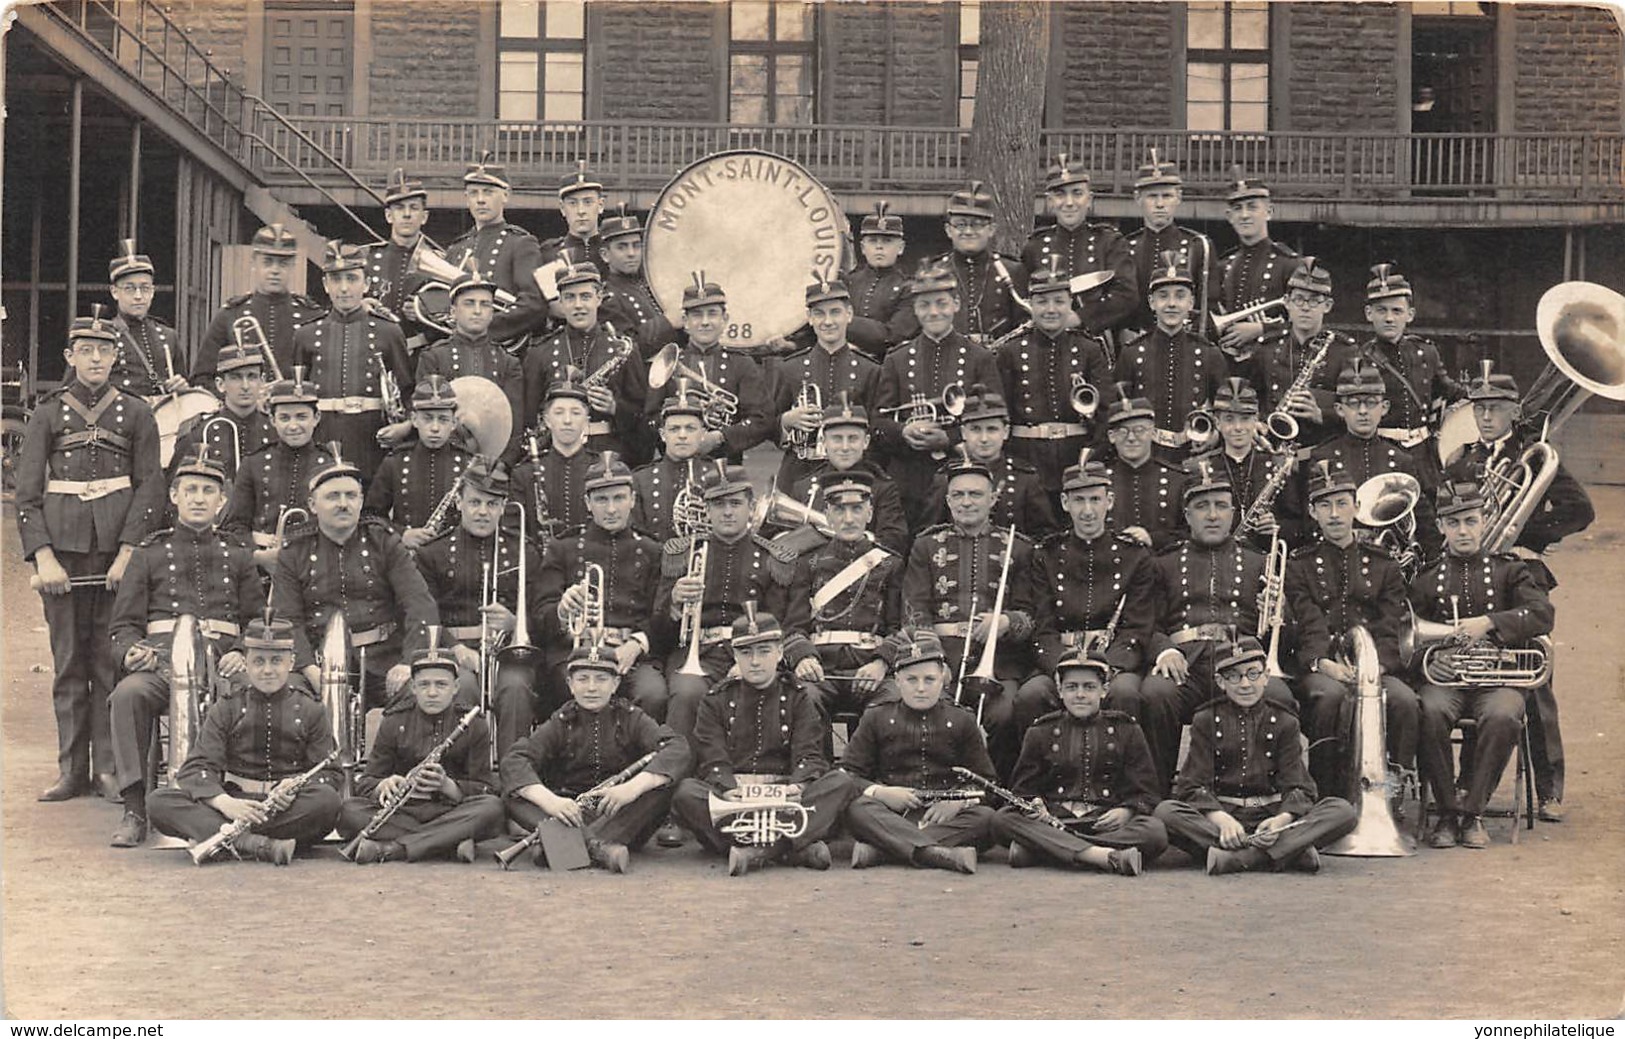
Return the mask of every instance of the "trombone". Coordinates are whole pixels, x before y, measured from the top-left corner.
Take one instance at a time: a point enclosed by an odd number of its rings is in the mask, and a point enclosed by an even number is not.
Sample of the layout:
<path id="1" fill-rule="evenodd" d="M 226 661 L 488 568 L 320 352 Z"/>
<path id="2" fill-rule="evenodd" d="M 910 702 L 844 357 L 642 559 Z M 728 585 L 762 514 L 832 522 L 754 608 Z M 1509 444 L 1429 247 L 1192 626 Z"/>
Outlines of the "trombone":
<path id="1" fill-rule="evenodd" d="M 976 668 L 970 677 L 986 682 L 995 681 L 995 661 L 1000 623 L 1003 618 L 1005 601 L 1016 533 L 1016 525 L 1012 523 L 1005 539 L 1004 554 L 992 612 L 989 616 L 988 635 Z M 981 725 L 985 699 L 985 695 L 978 697 L 977 722 Z M 970 643 L 971 632 L 967 629 L 966 646 Z"/>
<path id="2" fill-rule="evenodd" d="M 241 463 L 241 448 L 238 431 L 235 423 L 222 415 L 217 414 L 204 421 L 201 430 L 201 441 L 205 446 L 209 444 L 210 431 L 218 422 L 225 425 L 229 438 L 222 441 L 223 446 L 229 443 L 231 464 L 229 474 L 234 476 Z"/>

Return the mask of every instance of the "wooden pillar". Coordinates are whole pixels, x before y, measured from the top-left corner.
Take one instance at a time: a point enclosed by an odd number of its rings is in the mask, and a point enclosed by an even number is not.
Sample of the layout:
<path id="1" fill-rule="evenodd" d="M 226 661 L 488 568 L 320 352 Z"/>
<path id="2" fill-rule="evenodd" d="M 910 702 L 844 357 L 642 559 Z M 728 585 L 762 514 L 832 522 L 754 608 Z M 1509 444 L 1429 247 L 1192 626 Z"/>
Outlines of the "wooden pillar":
<path id="1" fill-rule="evenodd" d="M 40 342 L 41 266 L 42 228 L 42 207 L 39 203 L 37 183 L 33 189 L 35 201 L 32 212 L 30 245 L 29 300 L 29 378 L 36 387 L 39 377 Z"/>
<path id="2" fill-rule="evenodd" d="M 142 147 L 142 123 L 138 119 L 132 123 L 130 141 L 130 156 L 126 186 L 128 194 L 127 221 L 123 237 L 137 240 L 139 246 L 139 229 Z"/>
<path id="3" fill-rule="evenodd" d="M 79 278 L 78 274 L 83 94 L 83 80 L 75 78 L 71 88 L 67 245 L 67 317 L 70 323 L 78 314 L 77 300 Z"/>

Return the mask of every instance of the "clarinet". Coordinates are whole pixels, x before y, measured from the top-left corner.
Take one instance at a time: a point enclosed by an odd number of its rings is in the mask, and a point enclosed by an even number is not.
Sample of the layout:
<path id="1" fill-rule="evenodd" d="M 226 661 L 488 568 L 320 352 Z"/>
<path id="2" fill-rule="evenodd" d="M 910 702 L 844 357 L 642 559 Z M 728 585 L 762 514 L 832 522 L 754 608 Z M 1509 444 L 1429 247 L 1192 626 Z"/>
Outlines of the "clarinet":
<path id="1" fill-rule="evenodd" d="M 194 845 L 189 851 L 194 863 L 200 865 L 224 850 L 231 850 L 235 855 L 235 842 L 257 824 L 247 820 L 238 820 L 221 826 L 218 832 Z M 339 752 L 336 748 L 309 770 L 296 776 L 282 780 L 273 788 L 271 797 L 283 793 L 297 793 L 312 781 L 321 772 L 338 760 Z M 277 813 L 268 813 L 267 820 L 274 818 Z"/>
<path id="2" fill-rule="evenodd" d="M 629 779 L 644 769 L 656 757 L 656 752 L 651 751 L 618 772 L 600 782 L 574 799 L 584 811 L 596 811 L 604 791 Z M 548 820 L 543 820 L 537 827 L 508 848 L 493 854 L 503 871 L 509 869 L 513 860 L 540 841 L 543 827 Z"/>
<path id="3" fill-rule="evenodd" d="M 348 860 L 352 859 L 361 840 L 372 838 L 413 796 L 418 779 L 428 768 L 438 765 L 444 755 L 482 711 L 481 706 L 475 706 L 465 713 L 450 733 L 427 753 L 424 758 L 405 774 L 403 783 L 397 786 L 394 793 L 384 800 L 378 810 L 363 829 L 347 844 L 341 849 L 341 856 Z"/>
<path id="4" fill-rule="evenodd" d="M 954 766 L 954 772 L 1012 806 L 1026 816 L 1064 832 L 1068 831 L 1064 822 L 1050 812 L 1040 797 L 1024 798 L 1013 791 L 960 766 Z"/>
<path id="5" fill-rule="evenodd" d="M 527 450 L 533 466 L 533 489 L 534 505 L 532 517 L 538 528 L 540 539 L 545 542 L 551 531 L 551 518 L 548 510 L 541 459 L 541 451 L 538 432 L 531 430 L 526 432 Z"/>
<path id="6" fill-rule="evenodd" d="M 916 788 L 912 792 L 921 805 L 928 805 L 944 801 L 981 801 L 984 797 L 984 791 L 978 787 L 951 787 L 949 788 Z"/>

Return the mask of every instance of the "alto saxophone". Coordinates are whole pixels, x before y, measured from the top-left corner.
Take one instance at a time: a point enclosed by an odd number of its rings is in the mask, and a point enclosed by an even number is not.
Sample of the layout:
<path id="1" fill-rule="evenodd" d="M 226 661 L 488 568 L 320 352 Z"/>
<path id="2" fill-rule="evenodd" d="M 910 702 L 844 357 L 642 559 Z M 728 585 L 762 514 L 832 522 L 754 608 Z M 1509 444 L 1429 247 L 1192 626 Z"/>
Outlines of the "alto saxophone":
<path id="1" fill-rule="evenodd" d="M 636 347 L 630 336 L 617 336 L 613 324 L 604 321 L 605 335 L 611 343 L 621 348 L 613 352 L 607 361 L 587 376 L 582 383 L 582 389 L 587 390 L 607 387 L 608 381 L 636 352 Z"/>
<path id="2" fill-rule="evenodd" d="M 1295 394 L 1306 391 L 1320 370 L 1327 363 L 1330 349 L 1340 338 L 1338 333 L 1328 329 L 1309 342 L 1316 349 L 1279 399 L 1277 409 L 1266 417 L 1264 424 L 1271 437 L 1283 445 L 1298 439 L 1300 432 L 1298 420 L 1279 405 Z"/>

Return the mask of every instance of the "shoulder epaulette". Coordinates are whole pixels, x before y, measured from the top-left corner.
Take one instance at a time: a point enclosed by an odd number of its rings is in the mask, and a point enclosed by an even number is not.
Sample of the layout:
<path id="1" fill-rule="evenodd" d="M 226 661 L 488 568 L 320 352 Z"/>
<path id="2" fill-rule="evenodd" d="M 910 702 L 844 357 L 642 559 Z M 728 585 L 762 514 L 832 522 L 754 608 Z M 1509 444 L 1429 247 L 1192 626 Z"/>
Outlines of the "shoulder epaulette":
<path id="1" fill-rule="evenodd" d="M 288 525 L 285 529 L 283 534 L 285 543 L 291 541 L 313 535 L 319 531 L 319 525 L 312 519 L 307 521 Z"/>
<path id="2" fill-rule="evenodd" d="M 535 235 L 527 229 L 519 225 L 511 223 L 504 223 L 504 229 L 510 233 L 515 233 L 535 239 Z"/>
<path id="3" fill-rule="evenodd" d="M 952 524 L 948 522 L 944 522 L 930 526 L 920 531 L 917 537 L 935 536 L 952 531 Z"/>
<path id="4" fill-rule="evenodd" d="M 560 528 L 557 531 L 550 540 L 558 540 L 572 538 L 580 536 L 586 530 L 586 524 L 578 524 L 573 526 Z"/>
<path id="5" fill-rule="evenodd" d="M 1142 548 L 1146 547 L 1136 538 L 1124 532 L 1118 532 L 1113 535 L 1113 540 L 1127 546 L 1141 547 Z"/>
<path id="6" fill-rule="evenodd" d="M 1044 714 L 1034 719 L 1030 727 L 1050 722 L 1059 719 L 1068 713 L 1063 709 L 1057 709 Z"/>
<path id="7" fill-rule="evenodd" d="M 1104 222 L 1097 222 L 1088 224 L 1091 231 L 1099 233 L 1109 233 L 1122 237 L 1122 233 L 1118 227 L 1110 223 Z"/>
<path id="8" fill-rule="evenodd" d="M 1023 531 L 1018 528 L 1015 531 L 1015 536 L 1017 541 L 1029 545 L 1033 545 L 1033 538 Z"/>
<path id="9" fill-rule="evenodd" d="M 146 547 L 154 544 L 174 532 L 174 527 L 166 527 L 154 531 L 139 543 L 139 547 Z"/>
<path id="10" fill-rule="evenodd" d="M 1305 558 L 1320 550 L 1323 544 L 1319 542 L 1315 542 L 1297 547 L 1289 552 L 1289 558 Z M 1368 545 L 1363 547 L 1372 547 Z"/>
<path id="11" fill-rule="evenodd" d="M 1111 720 L 1118 723 L 1135 721 L 1134 717 L 1126 712 L 1107 708 L 1103 708 L 1099 713 L 1100 717 Z"/>
<path id="12" fill-rule="evenodd" d="M 1288 246 L 1271 238 L 1271 246 L 1273 251 L 1278 255 L 1289 257 L 1297 257 L 1299 254 Z"/>
<path id="13" fill-rule="evenodd" d="M 252 297 L 253 293 L 246 293 L 233 296 L 225 300 L 223 307 L 230 308 L 240 306 L 248 302 Z"/>
<path id="14" fill-rule="evenodd" d="M 327 308 L 322 306 L 319 302 L 312 298 L 302 294 L 290 294 L 291 302 L 299 306 L 314 308 L 326 312 Z"/>

